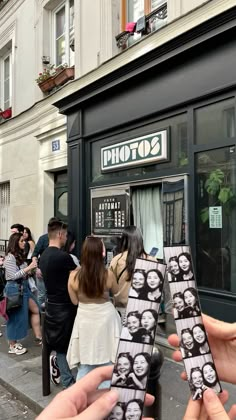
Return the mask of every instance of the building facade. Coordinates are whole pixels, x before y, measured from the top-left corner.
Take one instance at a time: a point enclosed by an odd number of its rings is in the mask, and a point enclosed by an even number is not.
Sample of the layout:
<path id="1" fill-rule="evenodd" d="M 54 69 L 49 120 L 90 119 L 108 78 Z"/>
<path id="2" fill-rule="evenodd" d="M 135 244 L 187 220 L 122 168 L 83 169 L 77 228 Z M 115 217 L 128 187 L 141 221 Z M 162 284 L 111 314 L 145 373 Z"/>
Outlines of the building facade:
<path id="1" fill-rule="evenodd" d="M 236 262 L 234 249 L 235 189 L 235 41 L 236 9 L 233 0 L 196 1 L 103 0 L 95 1 L 9 1 L 1 2 L 0 19 L 1 44 L 0 48 L 2 63 L 1 82 L 5 88 L 1 92 L 2 110 L 11 107 L 12 117 L 0 123 L 0 162 L 1 214 L 0 237 L 7 237 L 8 226 L 16 221 L 30 226 L 37 237 L 45 228 L 48 220 L 54 213 L 69 220 L 70 226 L 76 232 L 80 245 L 85 235 L 92 232 L 105 238 L 110 259 L 116 237 L 120 235 L 125 224 L 134 223 L 142 228 L 147 252 L 158 247 L 157 257 L 163 258 L 163 245 L 191 244 L 204 311 L 227 320 L 234 320 L 233 311 L 235 307 L 235 268 Z M 45 94 L 41 92 L 35 80 L 39 72 L 53 64 L 57 67 L 65 63 L 74 67 L 74 80 Z M 103 210 L 110 211 L 105 220 Z"/>
<path id="2" fill-rule="evenodd" d="M 195 11 L 201 19 L 203 10 L 209 18 L 198 22 L 198 26 L 188 25 L 189 19 L 196 18 L 193 12 L 173 22 L 140 43 L 146 53 L 132 61 L 128 61 L 120 68 L 56 103 L 60 111 L 68 117 L 68 160 L 70 171 L 70 207 L 71 221 L 83 237 L 89 232 L 102 236 L 106 241 L 111 252 L 114 245 L 114 237 L 119 235 L 126 224 L 134 223 L 142 229 L 146 249 L 158 248 L 157 258 L 163 258 L 163 246 L 189 244 L 192 250 L 203 311 L 229 321 L 234 321 L 236 272 L 234 223 L 236 214 L 235 155 L 235 46 L 236 7 L 230 7 L 212 16 L 212 2 Z M 187 29 L 173 39 L 167 38 L 171 27 L 174 33 L 180 23 Z M 166 32 L 167 39 L 161 43 L 160 36 Z M 133 45 L 133 56 L 139 46 Z M 123 55 L 130 53 L 128 49 Z"/>

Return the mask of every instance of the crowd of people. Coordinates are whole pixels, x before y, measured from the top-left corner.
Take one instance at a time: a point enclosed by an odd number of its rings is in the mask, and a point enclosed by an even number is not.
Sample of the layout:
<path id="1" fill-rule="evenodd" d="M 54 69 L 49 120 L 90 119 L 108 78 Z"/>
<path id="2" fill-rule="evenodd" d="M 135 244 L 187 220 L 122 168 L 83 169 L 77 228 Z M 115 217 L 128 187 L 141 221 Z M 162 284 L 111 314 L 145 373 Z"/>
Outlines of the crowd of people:
<path id="1" fill-rule="evenodd" d="M 111 420 L 142 419 L 143 402 L 137 398 L 118 403 L 118 392 L 103 390 L 110 386 L 113 367 L 114 372 L 112 385 L 142 390 L 146 387 L 151 356 L 144 351 L 133 356 L 130 352 L 119 353 L 116 361 L 116 353 L 122 325 L 126 341 L 134 340 L 146 344 L 153 344 L 157 313 L 151 309 L 139 311 L 135 310 L 126 313 L 129 291 L 136 298 L 142 296 L 143 301 L 160 302 L 160 288 L 164 280 L 161 273 L 155 270 L 145 273 L 141 270 L 134 271 L 135 259 L 140 257 L 152 261 L 156 260 L 145 252 L 141 233 L 134 225 L 124 229 L 120 244 L 120 252 L 112 260 L 108 269 L 104 263 L 104 246 L 101 239 L 93 236 L 86 237 L 82 246 L 80 263 L 73 253 L 75 238 L 67 229 L 67 224 L 56 218 L 50 218 L 48 225 L 48 232 L 40 237 L 36 245 L 33 239 L 30 229 L 18 224 L 12 226 L 12 231 L 3 265 L 5 270 L 6 294 L 11 293 L 21 284 L 23 292 L 22 306 L 7 313 L 6 335 L 9 345 L 9 354 L 22 355 L 28 350 L 19 342 L 27 336 L 29 321 L 29 315 L 37 346 L 42 344 L 40 312 L 45 310 L 45 339 L 53 354 L 51 360 L 56 384 L 60 381 L 63 388 L 68 388 L 55 398 L 37 419 L 42 420 L 53 418 L 73 417 L 81 412 L 81 419 L 98 420 L 107 417 Z M 229 324 L 204 316 L 203 321 L 181 331 L 181 342 L 176 334 L 169 337 L 169 344 L 181 348 L 173 354 L 174 360 L 179 361 L 193 355 L 200 355 L 208 353 L 210 343 L 219 378 L 216 373 L 215 365 L 208 361 L 201 368 L 193 367 L 187 375 L 194 393 L 202 397 L 201 401 L 190 400 L 184 419 L 202 419 L 203 406 L 211 419 L 233 419 L 236 414 L 235 405 L 227 415 L 222 405 L 227 399 L 227 394 L 224 390 L 219 399 L 213 391 L 217 389 L 219 379 L 236 384 L 234 364 L 236 353 L 235 341 L 236 335 L 236 324 Z M 194 287 L 187 287 L 181 293 L 172 295 L 176 312 L 175 318 L 181 319 L 181 311 L 185 313 L 184 318 L 201 315 Z M 185 252 L 169 260 L 168 266 L 171 282 L 190 281 L 194 278 L 189 254 Z M 147 394 L 144 404 L 151 405 L 153 398 Z M 72 372 L 72 367 L 78 367 L 76 378 Z M 215 417 L 216 410 L 221 413 L 223 417 Z M 101 388 L 101 392 L 97 393 L 97 387 Z"/>

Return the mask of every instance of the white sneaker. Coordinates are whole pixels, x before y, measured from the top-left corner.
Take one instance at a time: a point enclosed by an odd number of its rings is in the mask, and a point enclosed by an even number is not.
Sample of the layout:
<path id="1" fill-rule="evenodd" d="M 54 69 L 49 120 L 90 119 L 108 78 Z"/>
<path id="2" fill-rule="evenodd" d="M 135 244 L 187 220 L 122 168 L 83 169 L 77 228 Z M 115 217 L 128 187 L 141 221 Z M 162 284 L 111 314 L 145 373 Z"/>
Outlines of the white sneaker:
<path id="1" fill-rule="evenodd" d="M 21 345 L 23 344 L 17 343 L 11 346 L 11 344 L 8 351 L 9 354 L 21 355 L 26 353 L 27 351 L 28 350 Z"/>

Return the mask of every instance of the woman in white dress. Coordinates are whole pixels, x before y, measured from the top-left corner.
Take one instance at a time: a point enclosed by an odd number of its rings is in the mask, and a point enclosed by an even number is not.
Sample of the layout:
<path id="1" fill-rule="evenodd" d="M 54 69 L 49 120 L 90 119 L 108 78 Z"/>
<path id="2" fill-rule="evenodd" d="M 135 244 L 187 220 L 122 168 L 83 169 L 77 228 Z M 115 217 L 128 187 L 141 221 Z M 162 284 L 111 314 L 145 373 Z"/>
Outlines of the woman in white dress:
<path id="1" fill-rule="evenodd" d="M 105 268 L 103 260 L 103 246 L 102 242 L 99 238 L 90 236 L 86 238 L 82 247 L 81 266 L 70 274 L 68 285 L 68 289 L 71 300 L 75 305 L 78 304 L 77 316 L 76 316 L 68 350 L 67 358 L 70 368 L 78 366 L 77 381 L 88 373 L 88 372 L 97 367 L 112 364 L 115 362 L 116 355 L 121 328 L 121 320 L 110 299 L 109 292 L 116 293 L 118 288 L 114 274 L 110 270 Z M 103 383 L 101 387 L 106 387 L 107 383 Z"/>

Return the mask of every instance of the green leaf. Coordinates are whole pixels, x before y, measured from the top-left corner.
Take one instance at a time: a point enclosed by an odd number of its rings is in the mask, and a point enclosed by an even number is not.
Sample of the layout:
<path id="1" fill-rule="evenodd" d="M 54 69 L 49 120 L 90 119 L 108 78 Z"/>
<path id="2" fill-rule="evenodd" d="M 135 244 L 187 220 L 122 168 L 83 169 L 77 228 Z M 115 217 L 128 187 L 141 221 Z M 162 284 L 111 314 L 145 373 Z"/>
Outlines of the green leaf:
<path id="1" fill-rule="evenodd" d="M 220 192 L 218 196 L 218 200 L 219 199 L 221 203 L 225 204 L 233 195 L 233 193 L 230 187 L 222 187 L 220 190 Z"/>
<path id="2" fill-rule="evenodd" d="M 205 208 L 203 208 L 200 213 L 200 216 L 202 223 L 206 223 L 209 219 L 209 208 L 207 207 Z"/>

